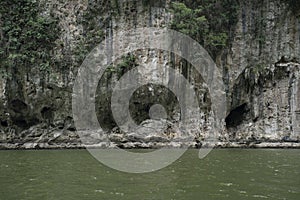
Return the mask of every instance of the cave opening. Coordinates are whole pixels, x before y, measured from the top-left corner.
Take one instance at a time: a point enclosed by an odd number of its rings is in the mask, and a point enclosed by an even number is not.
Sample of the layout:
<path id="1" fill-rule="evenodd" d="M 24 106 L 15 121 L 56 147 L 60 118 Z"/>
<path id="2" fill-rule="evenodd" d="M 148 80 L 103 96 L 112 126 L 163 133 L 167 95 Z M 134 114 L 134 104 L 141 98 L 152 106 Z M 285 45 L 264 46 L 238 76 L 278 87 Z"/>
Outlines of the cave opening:
<path id="1" fill-rule="evenodd" d="M 54 112 L 52 108 L 47 106 L 45 108 L 44 106 L 41 110 L 41 114 L 44 120 L 46 120 L 48 122 L 52 121 L 54 116 Z"/>
<path id="2" fill-rule="evenodd" d="M 161 105 L 165 109 L 166 113 L 166 119 L 170 121 L 176 121 L 177 117 L 180 112 L 180 106 L 178 100 L 176 96 L 172 91 L 165 87 L 160 85 L 152 84 L 145 84 L 134 91 L 130 99 L 128 111 L 129 109 L 130 116 L 137 125 L 141 124 L 145 120 L 151 119 L 150 112 L 151 108 L 155 105 Z M 100 126 L 107 130 L 111 130 L 117 126 L 112 113 L 111 106 L 111 94 L 105 94 L 109 97 L 105 98 L 102 98 L 106 95 L 97 95 L 96 100 L 96 115 Z M 158 114 L 157 112 L 153 115 Z"/>
<path id="3" fill-rule="evenodd" d="M 152 106 L 157 105 L 161 105 L 165 109 L 166 113 L 166 119 L 171 121 L 175 120 L 177 113 L 180 113 L 180 109 L 179 102 L 175 94 L 169 89 L 165 87 L 160 85 L 150 84 L 146 84 L 137 89 L 133 94 L 130 100 L 129 110 L 132 117 L 136 124 L 139 124 L 148 119 L 151 119 L 150 112 Z"/>
<path id="4" fill-rule="evenodd" d="M 14 112 L 19 113 L 26 113 L 26 112 L 28 109 L 28 105 L 24 102 L 18 99 L 15 99 L 11 101 L 11 108 Z"/>
<path id="5" fill-rule="evenodd" d="M 243 123 L 247 118 L 248 112 L 249 114 L 249 109 L 247 104 L 245 103 L 241 105 L 232 110 L 228 115 L 225 120 L 227 129 L 234 128 L 235 128 Z"/>
<path id="6" fill-rule="evenodd" d="M 22 129 L 30 128 L 29 127 L 29 125 L 26 120 L 22 119 L 17 119 L 15 120 L 14 121 L 14 122 L 16 126 L 21 128 Z"/>
<path id="7" fill-rule="evenodd" d="M 1 123 L 1 126 L 6 127 L 8 127 L 8 122 L 6 121 L 1 121 L 0 125 Z"/>

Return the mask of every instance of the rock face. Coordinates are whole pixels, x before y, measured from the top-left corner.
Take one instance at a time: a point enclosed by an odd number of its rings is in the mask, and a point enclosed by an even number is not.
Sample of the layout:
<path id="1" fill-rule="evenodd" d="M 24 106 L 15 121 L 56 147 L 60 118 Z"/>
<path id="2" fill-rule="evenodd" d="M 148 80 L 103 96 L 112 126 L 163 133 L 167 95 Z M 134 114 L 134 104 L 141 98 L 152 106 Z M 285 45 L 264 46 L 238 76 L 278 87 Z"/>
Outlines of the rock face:
<path id="1" fill-rule="evenodd" d="M 297 120 L 298 106 L 298 92 L 299 54 L 300 50 L 299 43 L 299 18 L 289 10 L 282 1 L 242 1 L 239 19 L 236 28 L 235 37 L 232 44 L 230 53 L 227 55 L 226 64 L 228 67 L 227 81 L 229 90 L 228 110 L 231 111 L 226 119 L 228 131 L 228 137 L 232 140 L 236 140 L 245 141 L 250 140 L 257 141 L 280 141 L 284 140 L 297 141 L 300 135 Z"/>
<path id="2" fill-rule="evenodd" d="M 82 146 L 73 121 L 72 110 L 72 90 L 77 71 L 87 53 L 104 38 L 123 37 L 123 31 L 143 27 L 167 27 L 172 20 L 172 16 L 168 10 L 170 4 L 169 0 L 153 1 L 94 0 L 90 1 L 80 0 L 73 1 L 39 0 L 40 15 L 57 19 L 60 32 L 51 53 L 53 60 L 49 72 L 45 73 L 35 66 L 29 67 L 15 66 L 13 70 L 0 66 L 1 71 L 11 72 L 11 76 L 1 76 L 0 83 L 0 146 L 7 148 L 45 148 L 58 147 L 69 148 Z M 237 23 L 230 27 L 231 39 L 226 47 L 219 52 L 215 59 L 217 66 L 222 73 L 227 97 L 227 114 L 223 131 L 219 133 L 220 146 L 248 145 L 266 142 L 270 143 L 279 142 L 296 143 L 300 138 L 300 84 L 298 83 L 300 67 L 300 18 L 283 0 L 251 1 L 244 0 L 239 2 Z M 124 73 L 137 66 L 155 65 L 158 72 L 163 66 L 172 66 L 186 77 L 195 87 L 202 118 L 198 127 L 191 131 L 190 137 L 196 138 L 191 145 L 198 145 L 207 137 L 212 127 L 211 101 L 209 91 L 201 76 L 179 58 L 167 52 L 149 49 L 132 52 L 116 61 L 99 82 L 96 97 L 96 109 L 99 122 L 113 144 L 124 148 L 164 146 L 171 143 L 170 137 L 186 142 L 185 137 L 179 135 L 175 128 L 180 116 L 180 109 L 175 96 L 163 87 L 148 85 L 139 89 L 133 96 L 130 106 L 132 116 L 137 123 L 143 125 L 141 129 L 142 135 L 134 132 L 124 133 L 117 128 L 111 112 L 109 101 L 117 81 Z M 169 129 L 162 132 L 148 131 L 149 127 L 157 128 L 161 122 L 150 119 L 148 112 L 152 105 L 160 102 L 166 110 Z M 4 24 L 0 21 L 0 35 L 2 41 L 6 37 Z M 158 73 L 157 78 L 161 78 Z"/>
<path id="3" fill-rule="evenodd" d="M 233 93 L 239 97 L 232 100 L 232 104 L 235 109 L 230 112 L 226 119 L 227 127 L 228 128 L 231 140 L 238 140 L 245 141 L 249 140 L 258 141 L 269 141 L 278 142 L 285 140 L 295 141 L 299 140 L 298 103 L 298 82 L 299 64 L 297 63 L 290 62 L 286 63 L 277 63 L 272 69 L 267 69 L 261 74 L 254 74 L 253 69 L 246 68 L 237 81 L 233 89 Z"/>

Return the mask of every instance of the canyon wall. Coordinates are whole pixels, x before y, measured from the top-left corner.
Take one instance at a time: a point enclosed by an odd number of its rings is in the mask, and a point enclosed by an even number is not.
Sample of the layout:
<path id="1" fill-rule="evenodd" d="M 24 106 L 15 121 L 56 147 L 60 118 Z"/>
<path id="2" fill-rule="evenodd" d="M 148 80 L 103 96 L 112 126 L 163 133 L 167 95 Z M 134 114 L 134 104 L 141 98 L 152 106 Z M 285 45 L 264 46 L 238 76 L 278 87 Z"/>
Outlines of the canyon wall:
<path id="1" fill-rule="evenodd" d="M 36 39 L 37 35 L 31 36 L 32 40 L 37 40 L 41 45 L 27 48 L 29 52 L 41 52 L 43 48 L 48 57 L 39 56 L 44 60 L 25 64 L 18 59 L 23 44 L 16 49 L 10 48 L 13 35 L 10 22 L 20 21 L 23 17 L 11 11 L 17 6 L 26 7 L 29 0 L 22 0 L 20 5 L 7 2 L 3 6 L 0 23 L 1 49 L 1 59 L 6 61 L 0 62 L 0 144 L 6 148 L 23 148 L 78 147 L 80 142 L 73 120 L 72 109 L 72 91 L 77 72 L 84 59 L 92 49 L 104 39 L 111 41 L 117 37 L 127 39 L 122 35 L 125 31 L 146 27 L 167 28 L 173 20 L 170 10 L 171 1 L 97 0 L 52 1 L 40 0 L 32 4 L 28 4 L 29 10 L 34 6 L 38 8 L 38 14 L 34 16 L 38 23 L 40 19 L 54 19 L 57 30 L 51 41 L 47 41 L 49 29 L 45 34 L 45 44 Z M 226 93 L 226 116 L 224 120 L 223 128 L 218 137 L 221 146 L 227 146 L 234 142 L 240 145 L 258 145 L 263 142 L 276 143 L 298 143 L 300 136 L 300 110 L 299 106 L 300 98 L 299 81 L 300 43 L 300 16 L 292 9 L 292 5 L 282 0 L 253 1 L 241 0 L 235 1 L 237 8 L 237 17 L 228 29 L 229 39 L 226 46 L 212 56 L 222 76 Z M 125 134 L 117 128 L 111 112 L 109 99 L 119 77 L 134 67 L 142 65 L 146 67 L 138 70 L 146 70 L 149 65 L 154 66 L 153 70 L 158 72 L 169 65 L 182 74 L 195 86 L 202 119 L 193 131 L 194 145 L 199 145 L 211 129 L 211 99 L 208 88 L 199 74 L 183 60 L 167 52 L 150 49 L 134 51 L 117 60 L 105 73 L 99 82 L 96 97 L 97 118 L 102 127 L 108 132 L 116 143 L 132 143 L 127 147 L 134 147 L 133 143 L 138 141 L 141 148 L 144 140 L 133 134 Z M 176 124 L 180 110 L 174 96 L 166 88 L 148 85 L 136 92 L 132 98 L 131 113 L 136 122 L 155 127 L 159 126 L 160 122 L 150 120 L 148 113 L 150 106 L 160 102 L 165 108 L 168 115 L 167 120 L 169 124 Z M 152 137 L 151 144 L 167 141 L 169 136 L 159 134 Z M 31 22 L 27 25 L 17 36 L 30 34 Z M 11 19 L 7 21 L 5 9 Z M 177 130 L 170 128 L 168 134 Z M 218 0 L 211 5 L 218 6 Z"/>

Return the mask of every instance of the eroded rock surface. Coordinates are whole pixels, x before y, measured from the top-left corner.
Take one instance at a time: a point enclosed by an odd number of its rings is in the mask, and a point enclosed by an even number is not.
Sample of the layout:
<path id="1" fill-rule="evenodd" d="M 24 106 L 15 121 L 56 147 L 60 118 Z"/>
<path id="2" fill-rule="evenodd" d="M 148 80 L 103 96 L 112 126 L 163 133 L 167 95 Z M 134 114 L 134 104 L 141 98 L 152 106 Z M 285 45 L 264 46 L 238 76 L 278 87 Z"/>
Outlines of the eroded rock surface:
<path id="1" fill-rule="evenodd" d="M 124 39 L 123 31 L 140 27 L 167 27 L 173 17 L 168 10 L 170 1 L 160 1 L 148 4 L 143 1 L 90 1 L 78 0 L 74 1 L 40 0 L 41 14 L 45 16 L 52 15 L 59 20 L 59 25 L 61 32 L 55 44 L 52 54 L 55 63 L 47 74 L 34 67 L 30 68 L 24 68 L 17 66 L 11 77 L 0 78 L 0 146 L 4 148 L 66 148 L 83 147 L 73 121 L 71 100 L 73 85 L 77 71 L 84 57 L 92 47 L 104 38 L 120 37 Z M 300 24 L 299 17 L 282 0 L 252 1 L 242 0 L 239 5 L 238 23 L 230 27 L 230 32 L 233 36 L 227 47 L 220 51 L 214 60 L 223 76 L 227 97 L 227 116 L 224 120 L 223 129 L 219 134 L 219 146 L 251 146 L 264 147 L 264 142 L 268 142 L 266 146 L 274 147 L 275 142 L 281 147 L 299 142 L 300 136 L 300 90 L 298 81 L 300 68 Z M 170 66 L 170 60 L 174 61 L 176 70 L 184 75 L 195 86 L 200 108 L 201 121 L 197 122 L 200 126 L 190 131 L 193 139 L 192 145 L 200 144 L 207 138 L 212 126 L 209 120 L 211 116 L 211 102 L 208 88 L 199 74 L 195 73 L 192 68 L 184 68 L 182 60 L 167 53 L 156 50 L 140 50 L 132 53 L 134 60 L 128 60 L 129 68 L 124 65 L 124 60 L 119 60 L 114 64 L 123 66 L 121 71 L 110 70 L 105 73 L 98 86 L 97 105 L 98 119 L 112 143 L 109 145 L 127 148 L 140 147 L 147 148 L 166 145 L 173 146 L 178 145 L 178 141 L 186 141 L 173 126 L 166 132 L 150 131 L 159 127 L 161 122 L 150 120 L 148 114 L 149 108 L 159 100 L 165 106 L 170 124 L 179 119 L 180 111 L 176 99 L 163 88 L 156 88 L 150 85 L 137 91 L 134 95 L 131 106 L 133 116 L 137 122 L 143 125 L 137 132 L 123 133 L 117 129 L 111 113 L 109 100 L 116 82 L 120 76 L 131 68 L 141 65 L 155 65 L 158 72 L 165 66 Z M 106 145 L 106 141 L 86 129 L 88 137 L 94 134 L 99 138 L 90 142 Z M 0 37 L 3 31 L 0 22 Z M 170 99 L 175 100 L 169 104 Z"/>

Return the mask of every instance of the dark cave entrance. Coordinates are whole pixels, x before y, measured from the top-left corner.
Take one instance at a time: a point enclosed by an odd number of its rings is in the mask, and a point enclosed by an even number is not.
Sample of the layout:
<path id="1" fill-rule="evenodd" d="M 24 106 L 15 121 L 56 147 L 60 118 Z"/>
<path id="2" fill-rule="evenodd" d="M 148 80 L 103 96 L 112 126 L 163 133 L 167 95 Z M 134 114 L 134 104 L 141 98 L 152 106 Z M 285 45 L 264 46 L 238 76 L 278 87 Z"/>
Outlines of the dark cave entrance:
<path id="1" fill-rule="evenodd" d="M 245 103 L 232 110 L 226 118 L 225 121 L 226 122 L 226 126 L 228 129 L 233 128 L 235 128 L 243 123 L 243 121 L 247 120 L 247 118 L 249 111 L 248 105 Z"/>

